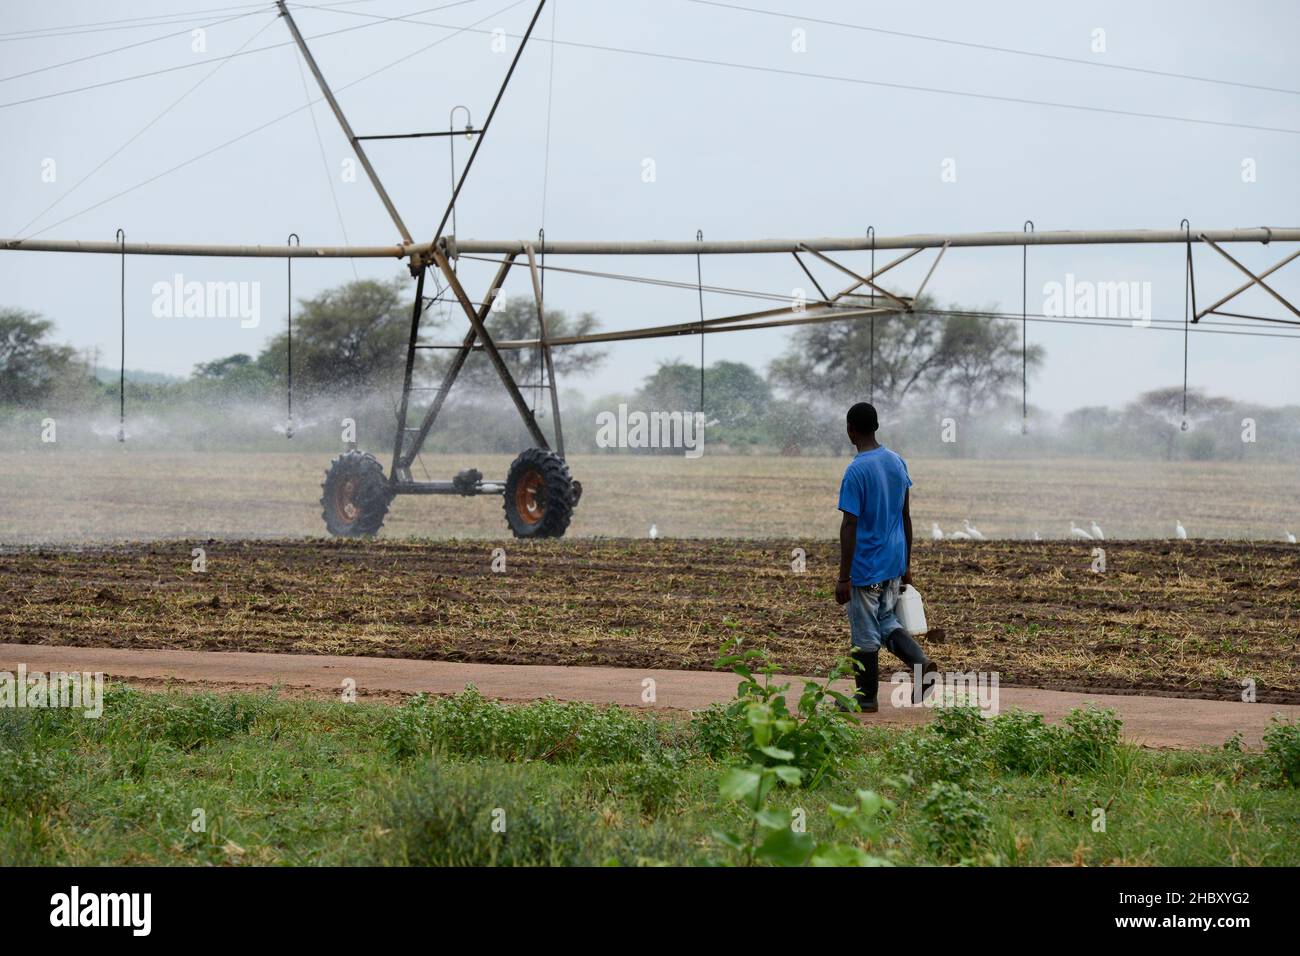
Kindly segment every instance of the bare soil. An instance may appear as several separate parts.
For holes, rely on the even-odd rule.
[[[768,649],[787,673],[823,674],[848,644],[843,610],[832,602],[836,544],[790,540],[574,540],[556,542],[255,540],[174,541],[87,548],[14,548],[0,555],[0,641],[9,643],[356,655],[490,663],[583,665],[710,670],[722,642],[735,636]],[[914,577],[926,601],[931,632],[922,642],[945,669],[998,671],[1005,685],[1239,700],[1250,685],[1261,702],[1300,703],[1300,550],[1281,544],[1105,541],[1106,572],[1096,574],[1089,542],[925,542],[916,544]],[[207,572],[192,572],[193,548],[205,548]],[[505,549],[506,572],[492,571],[493,549]],[[806,572],[792,570],[794,549],[806,552]]]

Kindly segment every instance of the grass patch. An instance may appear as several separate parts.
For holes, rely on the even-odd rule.
[[[621,865],[871,861],[898,864],[1005,864],[1300,865],[1300,791],[1295,787],[1300,729],[1292,722],[1271,728],[1265,750],[1143,751],[1119,742],[1119,722],[1103,711],[1076,711],[1057,726],[1014,711],[990,721],[960,710],[942,711],[925,729],[889,730],[845,723],[835,766],[813,788],[776,781],[756,814],[719,791],[737,768],[757,767],[745,716],[717,706],[683,721],[556,701],[505,707],[471,690],[450,699],[415,698],[400,706],[284,700],[271,695],[156,693],[112,687],[99,721],[62,711],[0,711],[0,864],[156,864]],[[719,838],[720,833],[747,837],[755,825],[768,852],[750,855]]]

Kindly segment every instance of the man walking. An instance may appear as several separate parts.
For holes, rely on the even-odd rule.
[[[911,585],[910,564],[912,533],[909,490],[912,484],[904,459],[877,441],[878,415],[873,405],[860,401],[847,412],[847,434],[858,453],[846,470],[841,485],[838,508],[843,513],[840,531],[840,568],[835,593],[836,603],[848,606],[856,687],[855,698],[862,712],[877,713],[878,653],[882,644],[909,666],[915,683],[918,677],[937,669],[896,617],[895,608],[901,588]],[[913,687],[915,703],[924,700],[920,685]]]

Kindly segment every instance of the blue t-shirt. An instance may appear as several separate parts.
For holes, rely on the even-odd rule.
[[[900,577],[907,568],[907,552],[903,521],[903,507],[906,494],[912,483],[904,460],[892,450],[881,446],[857,455],[846,469],[841,485],[838,509],[857,518],[855,551],[851,567],[851,583],[855,586],[867,586]]]

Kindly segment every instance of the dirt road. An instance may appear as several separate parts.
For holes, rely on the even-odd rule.
[[[498,665],[340,656],[170,650],[143,650],[0,644],[0,670],[15,672],[20,662],[30,671],[98,671],[112,678],[253,690],[274,687],[324,696],[339,693],[352,680],[360,698],[422,693],[453,694],[472,683],[488,697],[516,701],[551,698],[675,710],[695,710],[733,697],[737,678],[727,673],[628,668]],[[1020,709],[1042,713],[1049,722],[1086,702],[1113,709],[1123,718],[1125,739],[1144,746],[1186,749],[1220,745],[1238,731],[1248,746],[1256,746],[1274,713],[1292,719],[1300,718],[1300,706],[1121,695],[1073,693],[1023,688],[1000,688],[1000,710]],[[924,721],[932,711],[921,708],[896,709],[885,704],[879,714],[862,719],[889,725],[913,725]],[[889,700],[891,685],[881,684],[881,705]]]

